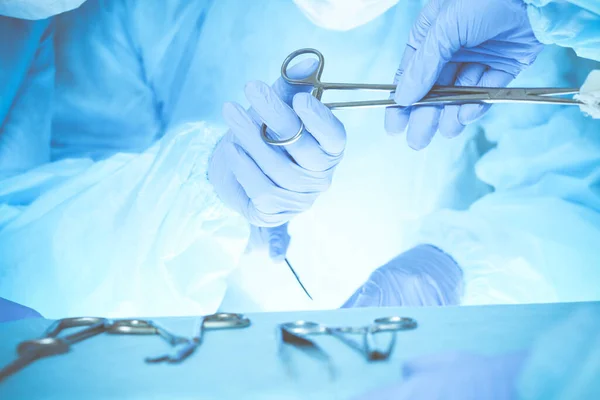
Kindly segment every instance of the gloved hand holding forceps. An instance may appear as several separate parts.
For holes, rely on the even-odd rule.
[[[251,224],[259,229],[280,227],[296,215],[309,209],[319,195],[330,187],[333,172],[344,154],[346,134],[343,124],[318,100],[310,94],[311,87],[289,85],[279,78],[272,87],[258,81],[246,84],[245,93],[251,105],[250,110],[245,110],[237,103],[226,103],[223,108],[223,116],[230,129],[215,149],[209,168],[208,177],[222,201],[245,217]],[[293,144],[282,147],[270,146],[261,139],[260,128],[263,122],[272,128],[268,133],[279,138],[292,137],[302,126],[308,134]],[[307,76],[317,68],[315,60],[306,60],[289,69],[289,74],[300,77]],[[285,249],[276,248],[279,242],[271,243],[271,256],[275,258],[285,253]]]
[[[407,128],[407,141],[412,148],[418,150],[425,148],[438,130],[444,136],[449,138],[457,136],[469,124],[477,120],[489,109],[490,105],[481,104],[417,107],[407,107],[425,96],[434,85],[505,87],[522,71],[533,63],[544,46],[536,39],[528,17],[526,4],[521,0],[429,0],[412,29],[399,67],[393,82],[398,85],[393,98],[400,107],[386,109],[385,126],[387,133],[400,134]]]

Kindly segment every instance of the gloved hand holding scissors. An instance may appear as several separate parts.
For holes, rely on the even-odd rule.
[[[230,129],[215,149],[208,171],[208,177],[222,201],[228,206],[241,214],[255,227],[277,227],[283,225],[293,217],[309,209],[319,195],[330,187],[333,171],[342,158],[346,140],[346,134],[343,124],[319,101],[310,94],[311,86],[293,86],[279,78],[272,87],[257,81],[248,83],[244,92],[252,107],[246,111],[239,104],[227,103],[223,109],[223,115]],[[303,122],[306,131],[296,142],[285,146],[272,146],[264,142],[261,136],[261,125],[264,121],[269,128],[268,135],[274,138],[283,139],[295,136]],[[317,67],[316,60],[306,60],[288,69],[289,76],[300,78],[310,75]]]
[[[401,134],[408,125],[407,138],[409,146],[417,150],[425,148],[431,141],[437,130],[446,137],[455,137],[469,124],[481,117],[491,106],[484,104],[450,105],[443,107],[437,106],[407,107],[425,96],[434,85],[505,87],[523,70],[533,63],[544,46],[535,37],[528,18],[526,6],[521,0],[429,0],[412,29],[400,66],[396,73],[394,83],[398,85],[393,100],[403,108],[390,108],[386,109],[385,128],[391,134]]]

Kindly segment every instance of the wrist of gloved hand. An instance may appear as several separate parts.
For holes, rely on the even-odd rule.
[[[462,294],[463,284],[462,270],[450,256],[432,245],[419,245],[401,254],[372,273],[366,283],[362,285],[341,308],[365,307],[420,306],[458,305]]]
[[[288,233],[288,224],[286,223],[277,227],[270,228],[258,227],[251,225],[251,230],[248,245],[246,251],[249,252],[259,251],[264,249],[268,249],[269,255],[272,260],[279,263],[285,259],[290,242],[291,237]]]
[[[427,400],[431,399],[466,400],[492,399],[497,400],[511,400],[516,398],[516,386],[518,377],[528,356],[526,351],[493,356],[485,356],[464,352],[451,352],[421,357],[405,363],[402,370],[403,382],[391,386],[379,389],[360,397],[362,399]]]

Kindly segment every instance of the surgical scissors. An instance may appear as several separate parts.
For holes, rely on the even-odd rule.
[[[519,103],[536,104],[583,105],[581,101],[573,99],[550,96],[576,94],[580,92],[580,88],[504,88],[480,87],[434,86],[426,96],[411,106],[438,105],[449,105],[483,103]],[[390,84],[327,83],[321,81],[325,61],[323,56],[317,49],[305,48],[294,51],[286,57],[281,68],[281,78],[289,84],[313,87],[312,95],[320,101],[325,90],[360,91],[382,91],[390,93],[396,91],[396,85]],[[288,76],[288,68],[291,62],[298,57],[309,53],[317,57],[317,69],[308,77],[296,79]],[[344,102],[324,103],[325,106],[333,110],[338,109],[383,107],[398,106],[393,99],[382,99],[378,100],[352,101]],[[302,137],[305,125],[301,122],[298,132],[288,139],[280,140],[271,139],[267,134],[267,125],[263,123],[261,129],[261,136],[266,143],[275,146],[283,146],[292,144]]]
[[[157,357],[145,359],[148,362],[156,363],[160,362],[178,363],[184,360],[195,351],[195,350],[202,342],[204,331],[208,329],[230,329],[245,328],[250,326],[250,320],[241,314],[229,313],[217,313],[201,317],[198,323],[197,334],[191,339],[187,339],[183,345],[173,354],[165,354]]]
[[[394,333],[398,331],[411,330],[417,328],[417,323],[414,319],[405,317],[394,316],[375,319],[373,323],[367,326],[355,327],[330,327],[319,323],[301,320],[280,325],[282,332],[282,340],[287,343],[297,346],[304,347],[313,347],[319,350],[319,347],[307,338],[307,336],[321,334],[327,334],[335,337],[364,356],[368,361],[383,360],[388,359],[395,345],[396,336],[394,335],[388,346],[384,349],[377,348],[374,338],[375,334],[383,332],[390,332]],[[361,344],[353,340],[346,336],[348,334],[359,334],[363,336],[363,343]]]

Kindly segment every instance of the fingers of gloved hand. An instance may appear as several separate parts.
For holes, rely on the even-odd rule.
[[[308,172],[293,162],[285,152],[277,147],[269,145],[263,141],[260,135],[260,127],[239,104],[232,103],[226,103],[223,108],[223,117],[230,128],[235,140],[256,163],[265,174],[278,186],[296,192],[323,192],[330,186],[330,177],[320,174]]]
[[[293,155],[301,165],[306,164],[308,169],[321,171],[326,170],[334,166],[340,161],[346,146],[346,133],[344,125],[324,104],[308,93],[301,93],[294,96],[293,105],[294,110],[303,122],[307,131],[316,141],[321,151],[310,147],[311,141],[301,142],[294,150]]]
[[[506,72],[494,69],[487,69],[482,75],[476,86],[485,87],[506,87],[514,80],[514,76]],[[474,122],[483,116],[490,108],[492,104],[482,104],[468,105],[459,106],[461,107],[458,113],[458,120],[460,124],[467,125]]]
[[[468,112],[478,113],[480,109],[480,105],[474,105],[464,105],[466,106],[455,105],[445,106],[440,117],[439,128],[438,127],[440,134],[448,138],[452,138],[457,136],[465,129],[466,125],[459,120],[459,113],[462,107],[466,107]],[[487,68],[484,64],[470,63],[461,66],[454,84],[456,86],[477,86],[481,79]],[[467,109],[471,107],[471,111]]]
[[[444,0],[429,0],[420,13],[415,23],[412,27],[409,36],[408,45],[415,49],[421,47],[429,31],[439,15]]]
[[[239,145],[235,144],[229,148],[233,152],[229,156],[233,172],[249,200],[243,210],[243,214],[251,224],[261,227],[271,227],[280,225],[288,221],[294,216],[308,209],[316,199],[319,193],[302,193],[294,192],[278,187],[263,172],[249,155]]]
[[[413,107],[409,119],[407,137],[408,145],[413,149],[420,150],[428,146],[437,131],[442,110],[442,106],[419,106]],[[456,74],[460,64],[452,63],[447,63],[441,72],[437,81],[437,85],[451,85],[455,80]]]
[[[385,111],[384,129],[388,134],[393,135],[398,135],[403,133],[407,126],[409,121],[410,114],[412,109],[409,107],[387,107]]]
[[[387,107],[385,113],[385,121],[384,123],[385,129],[388,134],[395,135],[403,133],[407,125],[408,125],[411,109],[410,107]],[[406,46],[401,62],[394,77],[393,85],[398,85],[403,76],[406,66],[412,58],[415,52],[414,48],[410,46]],[[390,94],[390,99],[394,99],[395,92]]]
[[[408,106],[423,98],[431,89],[438,80],[446,65],[451,60],[454,53],[460,49],[460,41],[455,30],[447,30],[437,18],[433,22],[422,43],[416,43],[416,50],[406,66],[404,72],[403,77],[397,86],[394,99],[396,103],[402,106]]]
[[[230,164],[230,156],[235,153],[231,151],[233,144],[231,141],[234,137],[229,131],[217,145],[213,153],[208,170],[208,178],[217,191],[220,198],[226,206],[239,212],[246,208],[248,200],[246,194],[233,173],[232,168],[223,167],[224,164]]]
[[[268,134],[275,139],[286,139],[294,136],[302,125],[302,121],[293,109],[282,101],[269,86],[261,82],[256,81],[249,83],[246,87],[246,96],[250,102],[253,109],[269,128]],[[303,114],[313,126],[315,134],[321,130],[325,130],[324,135],[332,135],[330,140],[324,139],[324,145],[328,145],[335,150],[339,149],[340,136],[344,137],[341,146],[345,145],[345,132],[342,125],[321,102],[315,99],[307,93],[299,93],[300,99],[305,99],[296,103]],[[313,135],[304,133],[299,140],[292,144],[284,146],[286,152],[292,157],[296,164],[306,170],[314,172],[325,171],[338,161],[340,154],[329,154],[324,147],[317,142]]]
[[[296,116],[281,110],[291,107],[293,98],[297,93],[312,92],[312,86],[308,85],[293,85],[288,83],[283,77],[279,77],[268,91],[263,88],[266,84],[257,81],[248,83],[245,90],[246,96],[252,104],[252,101],[249,95],[253,97],[270,96],[267,102],[276,109],[272,110],[270,114],[274,114],[281,113],[284,120],[279,123],[279,127],[273,127],[268,124],[266,125],[270,128],[268,133],[272,138],[281,140],[292,137],[296,133],[300,127],[299,121]],[[294,79],[300,79],[305,78],[314,73],[318,66],[318,60],[314,59],[306,59],[288,68],[286,72],[289,78]],[[250,113],[257,123],[262,124],[265,120],[258,110],[250,109]],[[279,133],[281,129],[287,130],[290,123],[297,128],[287,137]],[[273,99],[277,99],[276,103]]]
[[[285,104],[291,105],[294,96],[298,93],[304,92],[309,93],[312,91],[313,87],[308,85],[291,85],[281,77],[275,81],[272,87],[274,91]],[[318,60],[314,59],[306,59],[288,68],[287,73],[288,77],[292,79],[301,79],[306,78],[316,71],[318,64]]]
[[[270,228],[266,228],[268,237],[269,249],[269,255],[272,260],[277,262],[281,262],[285,259],[290,242],[290,236],[288,233],[288,224],[286,223],[277,227]]]
[[[301,121],[289,105],[284,102],[273,89],[263,82],[259,81],[251,81],[245,85],[245,94],[253,109],[260,118],[259,124],[261,121],[268,125],[270,135],[272,139],[283,140],[293,137],[299,129],[301,125]]]

